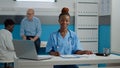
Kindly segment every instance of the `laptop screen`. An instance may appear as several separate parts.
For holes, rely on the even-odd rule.
[[[35,47],[34,42],[29,40],[13,40],[14,48],[15,48],[16,56],[19,58],[34,59],[35,59],[39,58],[37,57],[37,53]]]

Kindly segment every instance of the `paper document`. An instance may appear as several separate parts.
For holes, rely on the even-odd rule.
[[[51,59],[53,57],[49,55],[38,55],[38,58],[41,59]]]
[[[38,57],[43,57],[46,58],[44,57],[48,58],[52,58],[52,56],[50,55],[38,55]]]
[[[80,58],[80,55],[61,55],[61,57],[66,58]]]

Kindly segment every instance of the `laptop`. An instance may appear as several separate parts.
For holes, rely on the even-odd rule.
[[[21,59],[26,59],[37,60],[41,60],[53,58],[49,55],[37,55],[37,53],[35,47],[34,42],[30,40],[13,40],[14,48],[15,48],[16,56]]]

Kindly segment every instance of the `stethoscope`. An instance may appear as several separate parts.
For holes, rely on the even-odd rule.
[[[58,44],[59,40],[58,42],[58,37],[60,30],[58,30],[57,33],[56,38],[56,42],[57,42],[55,46],[57,47],[53,48],[57,50],[59,47],[59,42]],[[68,41],[66,41],[70,44],[69,45],[73,44],[72,37],[70,30],[68,30],[68,31],[70,35],[68,38]]]

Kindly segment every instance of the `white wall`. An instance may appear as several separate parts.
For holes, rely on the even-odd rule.
[[[112,52],[115,52],[120,54],[120,0],[112,0],[112,5],[111,18],[111,48]]]
[[[75,0],[57,0],[57,2],[55,3],[46,3],[32,2],[16,2],[12,0],[0,0],[0,15],[25,15],[27,9],[30,8],[34,8],[36,12],[36,15],[58,15],[61,9],[61,8],[66,7],[68,7],[70,10],[70,14],[73,15],[74,15],[74,5],[75,1],[74,3]]]

